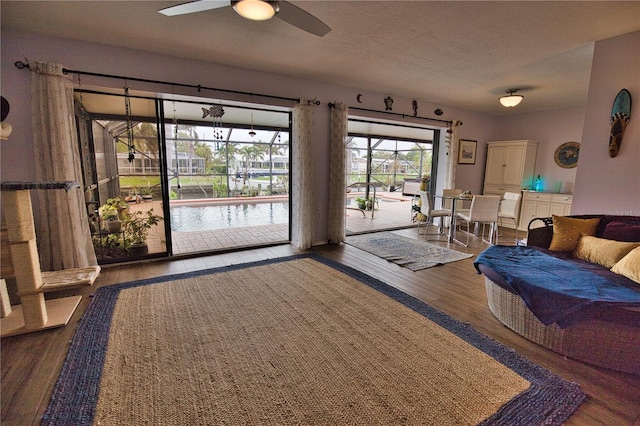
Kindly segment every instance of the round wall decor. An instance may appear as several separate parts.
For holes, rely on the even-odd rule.
[[[563,168],[573,168],[577,166],[578,159],[579,155],[580,145],[578,142],[565,142],[558,147],[555,152],[554,157],[555,161],[557,165]]]

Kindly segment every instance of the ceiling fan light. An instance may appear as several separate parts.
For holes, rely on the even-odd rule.
[[[506,92],[510,94],[499,98],[500,103],[505,107],[514,107],[518,105],[524,98],[524,96],[520,95],[516,95],[513,93],[517,93],[517,89],[511,89]]]
[[[514,107],[518,105],[523,99],[524,97],[520,95],[510,95],[508,96],[504,96],[500,98],[500,102],[503,106],[508,107]]]
[[[240,0],[233,3],[232,7],[239,15],[247,19],[259,21],[269,20],[274,17],[279,10],[279,4],[275,1],[253,0]]]

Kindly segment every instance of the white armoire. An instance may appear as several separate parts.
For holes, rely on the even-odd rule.
[[[526,140],[515,140],[511,141],[505,141],[487,142],[488,148],[486,163],[483,193],[503,196],[505,192],[513,192],[518,193],[524,189],[528,189],[532,188],[535,178],[535,165],[537,149],[537,142]]]

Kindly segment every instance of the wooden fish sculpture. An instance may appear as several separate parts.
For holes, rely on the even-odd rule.
[[[619,151],[622,140],[627,124],[629,123],[631,111],[631,95],[627,89],[622,89],[615,98],[613,105],[611,116],[611,126],[609,144],[608,149],[610,157],[616,157]]]

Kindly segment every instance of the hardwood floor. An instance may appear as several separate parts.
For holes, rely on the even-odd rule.
[[[505,327],[493,317],[487,306],[483,277],[476,274],[473,265],[473,258],[415,272],[386,261],[345,244],[316,247],[309,250],[365,272],[418,298],[462,321],[470,324],[479,331],[512,348],[534,362],[568,380],[578,383],[588,395],[588,399],[568,421],[567,425],[640,425],[640,377],[590,366],[558,355],[520,337]],[[160,261],[105,268],[92,288],[58,293],[56,298],[80,293],[84,296],[70,323],[62,328],[2,339],[1,356],[1,420],[3,425],[19,425],[38,424],[47,405],[76,327],[97,287],[139,279],[267,259],[301,253],[288,245],[270,247],[180,260]],[[454,249],[476,254],[486,248],[486,244],[474,240],[469,248],[456,245]],[[416,229],[405,229],[396,233],[416,238]],[[430,241],[447,246],[446,242],[430,237]],[[513,239],[506,229],[503,240]]]

